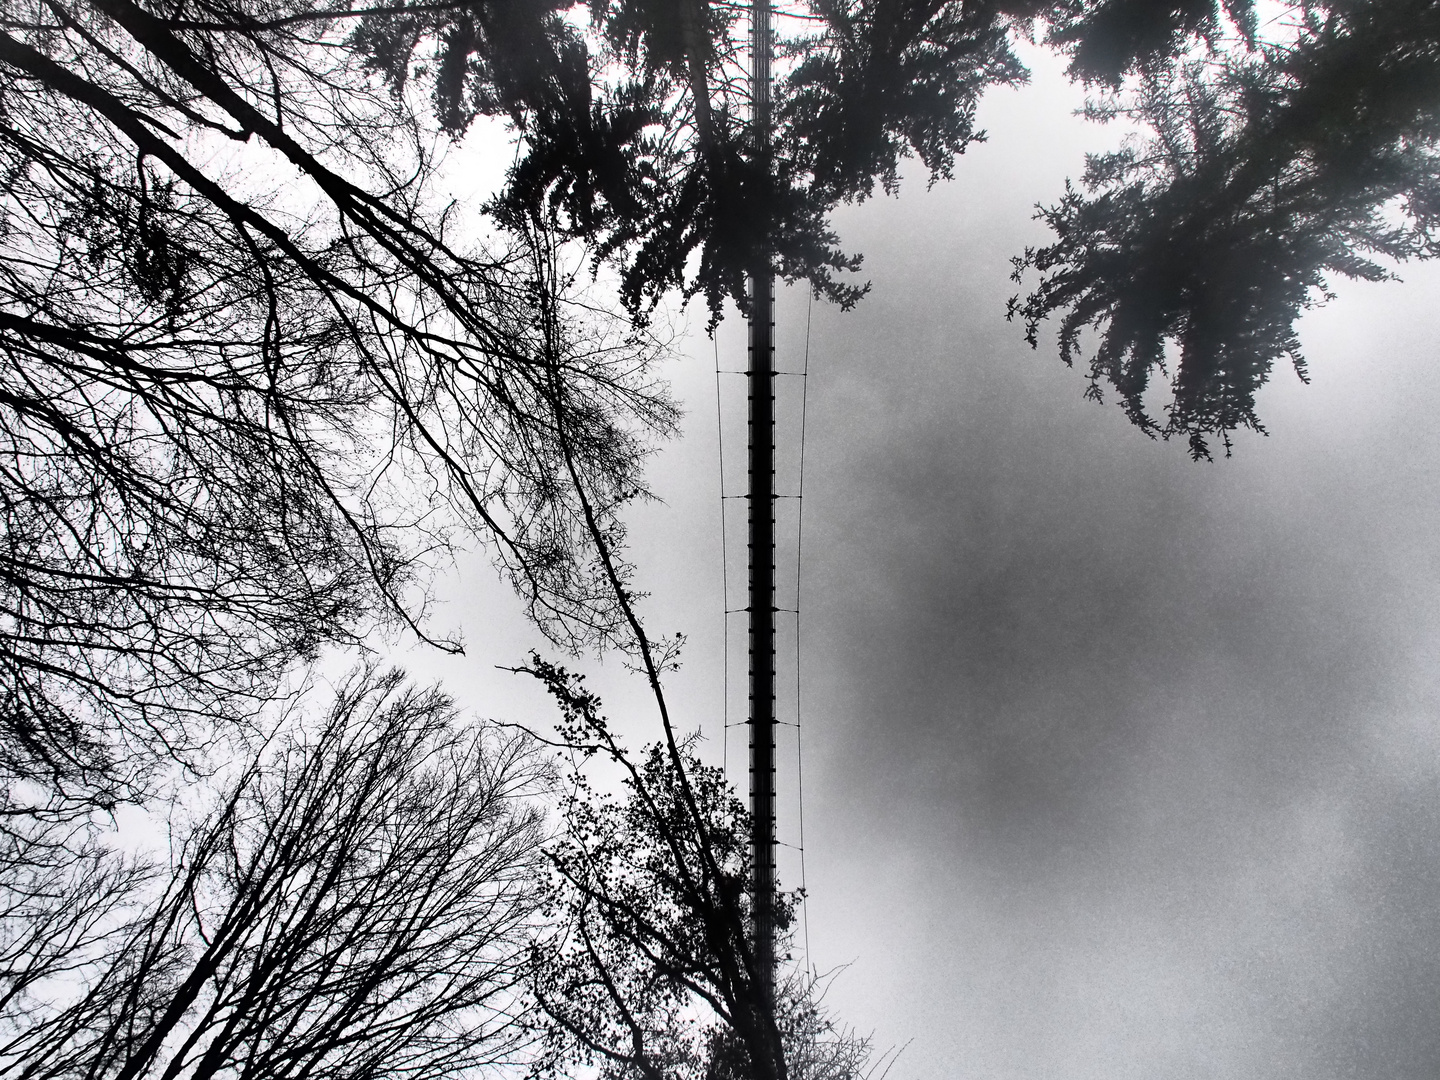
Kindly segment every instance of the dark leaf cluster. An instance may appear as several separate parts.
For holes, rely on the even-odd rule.
[[[1246,41],[1254,44],[1257,24],[1254,0],[1102,0],[1063,0],[1035,11],[1046,20],[1045,42],[1070,55],[1069,74],[1086,82],[1117,86],[1134,70],[1155,72],[1168,66],[1198,38],[1215,47],[1228,31],[1238,31]]]
[[[546,683],[562,708],[561,746],[575,763],[562,809],[563,830],[547,849],[552,872],[546,903],[563,936],[535,947],[530,979],[536,1002],[547,1019],[541,1073],[563,1075],[577,1065],[598,1068],[605,1077],[705,1077],[718,1045],[746,1061],[744,1076],[785,1077],[785,1054],[773,1004],[764,1002],[749,940],[750,818],[720,770],[702,765],[686,745],[653,744],[640,759],[631,758],[612,734],[595,698],[578,678],[535,657],[527,670]],[[619,766],[620,794],[598,792],[585,771],[585,763],[595,756]],[[793,919],[795,896],[781,896],[776,918],[782,932]]]
[[[668,290],[705,296],[713,318],[727,297],[746,307],[745,276],[768,265],[790,280],[808,280],[817,291],[848,307],[865,289],[848,278],[860,260],[842,252],[827,220],[836,203],[894,187],[903,158],[917,155],[934,178],[949,176],[954,157],[981,135],[973,129],[974,106],[987,85],[1020,81],[1025,73],[1007,47],[1008,14],[994,7],[950,0],[830,0],[807,5],[802,32],[782,34],[775,51],[787,62],[776,83],[772,127],[759,133],[751,122],[741,6],[690,0],[594,0],[588,4],[528,0],[511,4],[457,3],[365,16],[351,40],[397,90],[417,74],[429,79],[442,123],[459,131],[471,115],[506,115],[521,135],[521,153],[497,205],[503,215],[558,216],[569,231],[595,245],[601,258],[619,260],[625,305],[639,318]],[[588,6],[588,28],[567,13]]]
[[[1276,360],[1287,356],[1302,376],[1306,374],[1294,323],[1306,308],[1326,296],[1330,275],[1375,280],[1390,276],[1389,261],[1436,256],[1440,172],[1440,8],[1426,0],[1314,5],[1298,13],[1293,40],[1244,52],[1198,56],[1140,76],[1134,92],[1095,107],[1100,117],[1123,116],[1149,128],[1149,139],[1089,160],[1084,191],[1073,189],[1042,214],[1056,241],[1016,260],[1016,280],[1033,268],[1041,280],[1025,301],[1012,300],[1010,314],[1022,318],[1033,346],[1042,320],[1058,315],[1061,355],[1070,363],[1084,352],[1083,333],[1093,326],[1098,339],[1088,359],[1092,395],[1112,386],[1130,418],[1151,434],[1186,437],[1195,457],[1209,457],[1209,438],[1244,428],[1260,429],[1254,399]],[[1144,398],[1156,373],[1168,378],[1171,398],[1163,421],[1151,415]]]
[[[986,88],[1023,82],[1027,74],[1009,47],[1009,25],[993,5],[949,3],[938,0],[825,0],[815,5],[825,30],[791,45],[798,61],[780,86],[776,115],[780,154],[808,178],[812,196],[826,206],[870,197],[878,184],[889,194],[899,186],[899,166],[908,155],[919,159],[933,181],[952,177],[954,159],[984,135],[974,128],[975,106]]]

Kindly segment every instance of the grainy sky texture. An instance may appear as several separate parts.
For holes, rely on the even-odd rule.
[[[849,962],[830,1000],[881,1045],[910,1042],[891,1075],[899,1080],[1432,1079],[1440,1074],[1440,582],[1437,576],[1440,382],[1433,374],[1440,273],[1408,266],[1403,284],[1349,286],[1301,325],[1314,385],[1278,369],[1259,403],[1272,435],[1237,439],[1234,459],[1192,465],[1182,444],[1151,443],[1110,408],[1082,401],[1083,376],[1060,365],[1050,339],[1033,354],[1003,317],[1010,255],[1045,237],[1029,215],[1111,137],[1069,116],[1078,96],[1053,75],[986,100],[981,119],[993,138],[959,162],[956,181],[845,211],[836,220],[847,246],[864,252],[874,293],[852,315],[814,307],[806,452],[804,639],[805,810],[812,960],[822,969]],[[683,717],[704,726],[718,759],[720,582],[713,356],[698,333],[674,376],[689,411],[684,439],[655,460],[655,484],[667,503],[637,513],[632,531],[653,630],[690,632],[687,666],[674,684]],[[743,384],[722,376],[730,482],[742,472]],[[780,305],[781,367],[802,361],[806,301],[791,294]],[[471,632],[471,657],[509,661],[523,656],[503,630]],[[732,319],[719,332],[721,366],[743,364],[743,326]],[[743,637],[732,635],[732,705],[743,704]],[[732,606],[742,606],[743,549],[731,542]],[[782,802],[781,834],[797,840],[795,818]]]

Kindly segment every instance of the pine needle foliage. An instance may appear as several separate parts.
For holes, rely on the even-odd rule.
[[[1386,280],[1396,262],[1440,254],[1440,8],[1422,0],[1312,4],[1295,10],[1292,36],[1283,42],[1192,54],[1141,70],[1131,88],[1091,106],[1097,119],[1125,118],[1149,133],[1118,152],[1090,157],[1082,183],[1040,213],[1056,240],[1016,258],[1015,280],[1037,270],[1040,282],[1023,302],[1012,298],[1009,315],[1020,319],[1033,346],[1042,320],[1056,315],[1062,359],[1088,365],[1091,397],[1112,388],[1129,418],[1151,435],[1187,438],[1193,457],[1207,458],[1214,436],[1230,451],[1230,433],[1243,428],[1263,430],[1254,399],[1278,359],[1288,359],[1302,379],[1308,376],[1295,322],[1305,310],[1329,297],[1332,277]],[[1163,419],[1148,412],[1144,397],[1157,375],[1167,380],[1170,396]]]

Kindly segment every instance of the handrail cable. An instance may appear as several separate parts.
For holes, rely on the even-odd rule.
[[[713,329],[711,335],[714,356],[716,388],[717,444],[719,459],[719,474],[722,564],[722,629],[723,647],[722,696],[722,774],[728,783],[728,733],[730,725],[728,718],[729,694],[729,617],[731,613],[728,607],[728,565],[726,503],[729,497],[725,493],[725,483],[723,441],[723,422],[721,406],[721,386],[717,336]]]
[[[808,402],[808,372],[814,292],[812,287],[807,306],[806,332],[802,379],[799,463],[797,483],[797,528],[796,532],[795,667],[796,685],[795,696],[798,816],[799,820],[799,854],[801,877],[801,908],[806,964],[814,971],[810,950],[804,833],[803,764],[801,720],[801,596],[803,536],[803,498],[806,422]]]

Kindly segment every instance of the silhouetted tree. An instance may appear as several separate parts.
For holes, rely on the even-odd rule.
[[[13,823],[0,836],[0,1046],[29,1028],[37,994],[110,956],[123,936],[126,917],[132,914],[152,876],[139,860],[122,857],[87,835],[83,826],[41,822],[29,818]]]
[[[496,205],[503,214],[556,214],[562,227],[620,263],[623,300],[637,316],[668,290],[705,295],[713,316],[727,295],[745,306],[744,276],[762,255],[790,280],[803,279],[842,305],[854,303],[864,287],[847,279],[859,260],[841,252],[826,219],[836,203],[895,186],[902,157],[914,153],[935,178],[950,175],[954,156],[975,140],[974,107],[986,86],[1024,78],[1008,44],[1009,16],[1004,5],[942,0],[834,0],[782,7],[800,17],[784,23],[775,49],[788,60],[775,89],[776,134],[758,146],[748,128],[749,89],[743,66],[746,6],[693,0],[542,0],[497,4],[457,1],[361,14],[353,43],[397,89],[421,71],[431,81],[437,115],[454,131],[482,113],[509,116],[520,136],[520,153]],[[588,6],[589,29],[565,15]]]
[[[1063,0],[1032,5],[1028,12],[1044,20],[1044,41],[1070,56],[1069,74],[1086,82],[1118,87],[1133,70],[1151,71],[1168,67],[1197,40],[1213,48],[1237,32],[1247,44],[1254,44],[1257,28],[1254,0]]]
[[[0,11],[0,511],[0,776],[13,806],[106,806],[144,793],[158,756],[189,761],[225,723],[245,722],[286,668],[327,642],[353,642],[377,618],[398,618],[424,634],[425,567],[456,543],[486,545],[519,588],[539,624],[570,648],[602,640],[615,626],[614,604],[595,585],[541,398],[555,374],[536,359],[534,270],[501,233],[484,243],[460,239],[477,231],[431,190],[437,155],[408,94],[383,88],[346,44],[357,19],[305,3],[225,2],[152,6],[124,0],[24,0]],[[560,317],[587,323],[560,370],[584,420],[593,507],[602,517],[643,489],[638,466],[647,433],[670,430],[676,411],[645,371],[660,346],[596,307],[560,302]]]
[[[1058,239],[1017,259],[1016,280],[1033,267],[1042,277],[1024,303],[1010,302],[1034,345],[1042,319],[1058,315],[1061,354],[1068,364],[1079,357],[1088,362],[1091,395],[1100,398],[1102,383],[1113,387],[1130,419],[1150,434],[1187,437],[1193,457],[1209,457],[1209,436],[1220,437],[1228,453],[1230,431],[1261,427],[1253,399],[1277,359],[1287,356],[1303,379],[1307,373],[1294,323],[1305,309],[1327,296],[1330,274],[1377,281],[1392,275],[1386,261],[1436,256],[1440,199],[1440,7],[1425,0],[1347,1],[1296,6],[1287,41],[1195,50],[1182,49],[1188,17],[1181,6],[1130,90],[1096,103],[1094,116],[1135,120],[1153,134],[1117,152],[1090,158],[1081,190],[1071,189],[1042,215]],[[1147,413],[1144,397],[1156,375],[1169,378],[1171,397],[1163,420]],[[1124,73],[1119,63],[1094,69],[1108,78]],[[1092,351],[1081,335],[1092,326],[1098,336]]]
[[[897,1059],[901,1049],[894,1048],[878,1054],[870,1038],[841,1023],[825,1005],[824,996],[837,971],[828,976],[792,969],[776,988],[775,1018],[784,1052],[788,1080],[883,1080]],[[749,1076],[748,1057],[732,1029],[720,1028],[712,1032],[705,1059],[704,1080],[724,1080]]]
[[[561,832],[546,848],[552,870],[546,909],[558,919],[559,935],[534,946],[529,983],[544,1020],[538,1070],[545,1075],[569,1076],[576,1067],[597,1069],[602,1077],[665,1080],[773,1077],[797,1080],[861,1080],[888,1059],[872,1062],[869,1041],[841,1027],[825,1013],[816,981],[797,973],[781,980],[773,1002],[764,999],[749,940],[750,817],[721,771],[698,762],[688,741],[675,753],[664,743],[651,744],[637,759],[616,738],[582,679],[534,657],[526,671],[545,682],[563,709],[558,744],[573,764],[560,808]],[[620,795],[598,791],[587,769],[594,758],[618,767]],[[783,938],[799,896],[780,896],[776,920]]]
[[[399,674],[361,670],[344,681],[324,722],[313,726],[300,717],[245,766],[216,806],[174,839],[170,880],[136,917],[115,922],[115,910],[93,888],[75,892],[70,910],[101,913],[115,926],[99,956],[42,986],[26,987],[3,1002],[8,1034],[0,1048],[0,1076],[134,1080],[144,1077],[368,1078],[459,1075],[484,1065],[514,1060],[529,1040],[517,990],[537,918],[541,820],[528,798],[543,793],[546,777],[524,738],[459,721],[449,700],[436,691],[405,686]],[[37,922],[31,935],[56,932]]]
[[[561,730],[566,746],[584,756],[597,752],[621,767],[625,798],[599,796],[579,769],[570,779],[573,788],[563,807],[564,831],[549,851],[554,874],[550,903],[561,915],[566,938],[536,950],[534,991],[547,1017],[549,1064],[560,1075],[574,1065],[599,1066],[604,1076],[668,1077],[699,1074],[716,1022],[734,1028],[747,1051],[766,1048],[757,1076],[783,1075],[751,967],[746,918],[749,855],[744,811],[723,778],[685,753],[685,789],[663,746],[653,746],[635,762],[610,734],[594,698],[564,672],[536,661],[533,669],[559,697],[568,716]],[[686,787],[699,814],[692,814]]]

